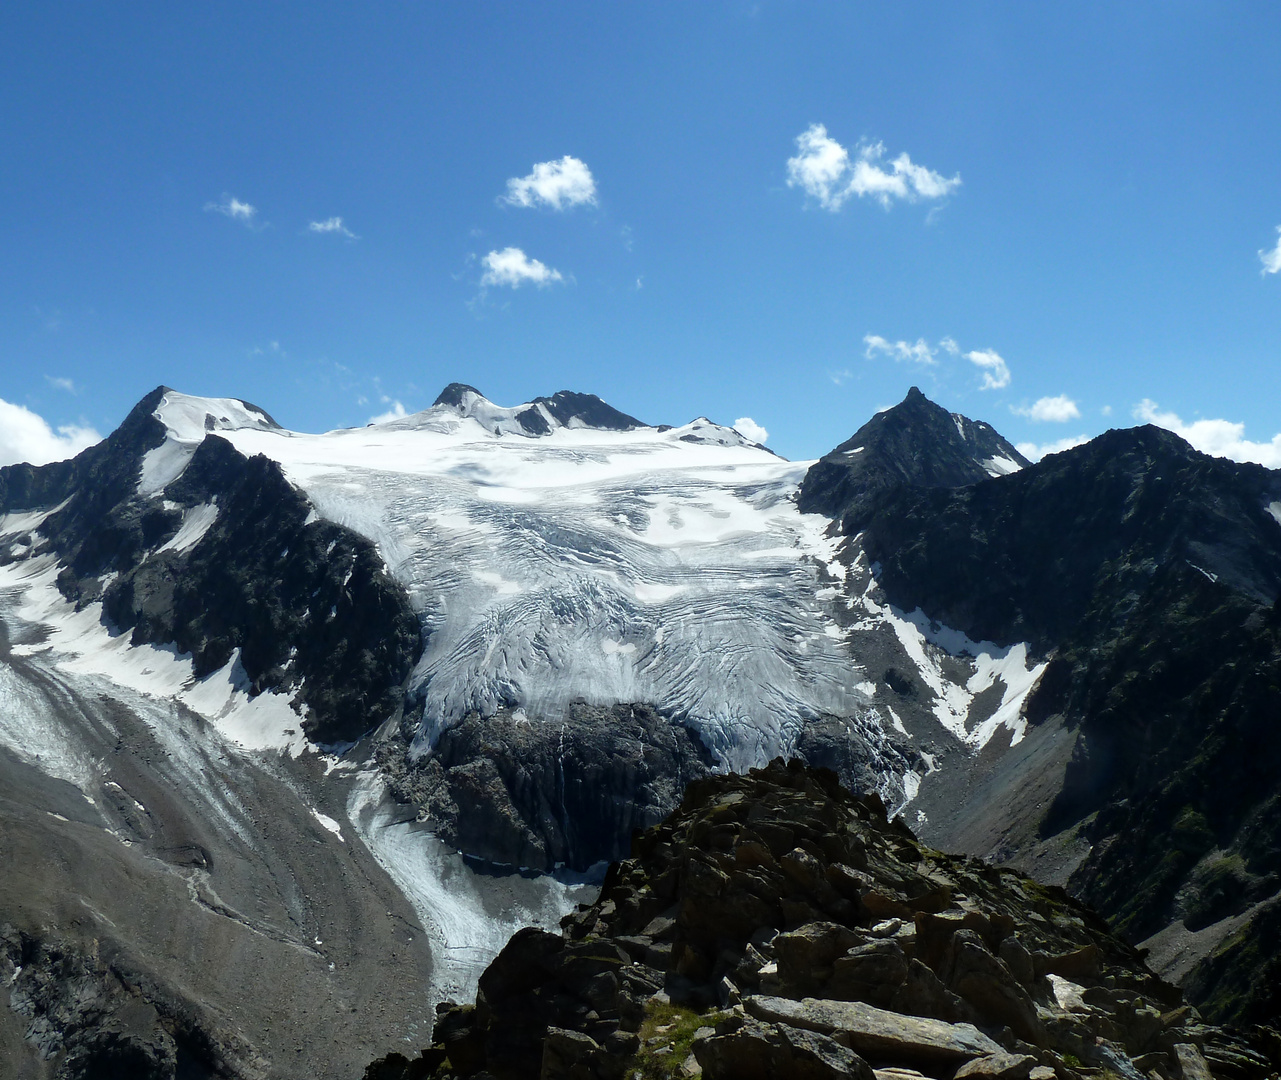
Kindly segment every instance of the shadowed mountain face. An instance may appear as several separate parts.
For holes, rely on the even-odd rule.
[[[116,630],[130,631],[132,645],[172,645],[191,656],[198,679],[236,662],[252,695],[270,690],[293,696],[311,715],[300,724],[314,742],[352,742],[399,708],[399,688],[421,648],[419,629],[403,590],[392,581],[370,541],[338,524],[318,520],[305,496],[285,480],[278,464],[260,455],[248,458],[214,432],[232,421],[210,411],[201,424],[208,435],[190,450],[178,475],[149,491],[147,479],[152,457],[166,448],[166,427],[156,413],[168,390],[162,386],[143,399],[110,437],[69,461],[38,467],[19,465],[0,468],[0,513],[58,506],[42,520],[34,541],[0,553],[0,564],[51,555],[59,561],[58,590],[79,608],[101,600],[104,618]],[[278,425],[258,407],[235,401],[259,429],[279,431]]]
[[[1076,829],[1092,846],[1069,883],[1135,941],[1162,932],[1167,946],[1185,931],[1204,931],[1206,960],[1188,981],[1198,1001],[1219,1018],[1260,1018],[1278,1012],[1277,926],[1281,900],[1281,835],[1276,828],[1281,782],[1270,765],[1281,753],[1276,717],[1281,706],[1281,475],[1199,454],[1170,432],[1148,427],[1109,433],[1012,475],[960,488],[898,487],[845,517],[890,599],[981,639],[1028,642],[1053,658],[1026,706],[1030,720],[1063,722],[1079,735],[1061,787],[1040,821],[1041,838]],[[1254,914],[1253,937],[1242,920]]]
[[[1022,454],[987,424],[945,411],[913,387],[902,403],[875,415],[852,436],[809,469],[799,489],[798,504],[803,513],[820,513],[840,521],[843,533],[853,533],[860,516],[875,507],[884,495],[896,488],[957,488],[1016,471],[1030,464]]]

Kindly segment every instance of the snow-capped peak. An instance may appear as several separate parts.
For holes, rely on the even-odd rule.
[[[561,429],[595,429],[613,431],[629,431],[649,427],[639,420],[616,410],[594,395],[560,391],[550,397],[542,397],[511,407],[498,406],[473,387],[463,383],[452,383],[443,390],[430,408],[414,415],[387,422],[378,426],[396,430],[427,428],[439,430],[451,428],[459,420],[471,420],[492,435],[516,435],[529,438],[544,436]]]
[[[244,428],[260,430],[280,430],[279,425],[263,410],[241,399],[196,397],[167,389],[153,415],[165,425],[169,437],[184,442],[200,442],[208,432],[238,430]]]

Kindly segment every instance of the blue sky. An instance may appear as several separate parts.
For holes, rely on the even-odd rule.
[[[592,392],[651,423],[751,418],[785,457],[817,457],[915,384],[946,407],[990,422],[1016,442],[1045,446],[1153,417],[1207,449],[1281,465],[1281,271],[1281,76],[1278,5],[1177,2],[1115,5],[722,2],[693,4],[8,4],[0,16],[0,458],[51,456],[110,430],[153,385],[251,399],[297,430],[357,424],[392,408],[423,409],[448,381],[467,381],[503,405],[564,388]]]

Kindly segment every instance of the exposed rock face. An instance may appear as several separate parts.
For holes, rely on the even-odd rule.
[[[533,399],[512,416],[524,434],[538,436],[551,433],[552,421],[562,426],[583,426],[607,430],[628,431],[645,426],[641,421],[614,408],[595,395],[562,390],[549,397],[541,396]],[[489,404],[479,390],[467,384],[451,383],[434,399],[433,406],[443,405],[465,410],[479,401]]]
[[[565,918],[561,937],[532,929],[518,933],[482,977],[475,1004],[440,1006],[432,1047],[413,1063],[398,1056],[371,1065],[366,1077],[620,1078],[625,1076],[830,1077],[980,1076],[1016,1080],[1075,1080],[1091,1070],[1181,1080],[1194,1057],[1228,1063],[1223,1075],[1263,1078],[1277,1065],[1258,1050],[1203,1025],[1174,988],[1150,973],[1135,950],[1109,933],[1101,919],[1060,890],[1044,887],[1018,873],[925,849],[900,822],[889,822],[878,799],[850,796],[830,772],[777,762],[744,776],[711,777],[691,784],[678,812],[634,840],[632,857],[611,867],[598,903]]]
[[[875,507],[845,518],[847,528],[859,531],[866,558],[880,563],[879,582],[893,602],[908,610],[915,607],[977,639],[1030,642],[1055,656],[1027,706],[1028,719],[1061,718],[1081,731],[1063,785],[1040,829],[1046,837],[1096,815],[1083,831],[1093,847],[1070,885],[1135,942],[1179,921],[1194,932],[1262,905],[1254,929],[1231,936],[1187,983],[1196,1001],[1218,1020],[1276,1017],[1281,920],[1269,914],[1281,899],[1281,839],[1276,811],[1281,790],[1275,771],[1260,765],[1281,755],[1276,717],[1281,692],[1281,527],[1272,508],[1281,500],[1281,475],[1263,468],[1207,457],[1165,430],[1147,427],[1110,433],[1001,480],[955,490],[902,488],[884,493]]]
[[[627,855],[633,833],[656,824],[678,805],[688,782],[710,775],[716,762],[696,734],[646,705],[591,706],[578,701],[560,721],[531,719],[505,708],[489,718],[471,714],[462,723],[444,732],[431,752],[415,760],[398,738],[381,745],[378,760],[399,799],[413,804],[442,839],[466,853],[494,863],[549,871],[561,865],[581,872]],[[900,771],[926,768],[906,739],[877,730],[860,739],[868,719],[819,717],[801,729],[796,756],[809,764],[831,768],[852,791],[876,791],[886,759],[873,755],[873,737],[894,754]]]
[[[379,760],[399,798],[414,803],[433,822],[439,835],[458,849],[496,863],[548,870],[559,864],[580,870],[624,856],[633,831],[654,825],[678,803],[687,782],[710,773],[713,760],[696,735],[644,705],[599,707],[576,703],[561,722],[529,720],[507,709],[492,717],[471,716],[442,734],[432,753],[413,763],[399,742],[384,743]]]
[[[63,567],[57,583],[64,596],[81,606],[101,600],[106,620],[132,633],[131,643],[170,644],[192,655],[195,676],[202,677],[228,664],[236,649],[253,694],[272,689],[292,695],[310,714],[302,728],[316,743],[352,741],[391,715],[401,704],[401,686],[421,651],[421,632],[405,591],[388,574],[372,543],[342,526],[314,519],[308,499],[286,481],[278,464],[260,455],[247,458],[213,433],[198,445],[182,475],[161,490],[146,495],[138,489],[145,456],[164,442],[166,428],[153,414],[167,390],[162,387],[145,397],[111,437],[69,461],[35,468],[23,465],[0,468],[0,513],[61,504],[26,544],[5,547],[1,561],[53,553]],[[194,513],[208,515],[205,527],[183,542]],[[267,428],[275,423],[262,411],[249,406]]]
[[[26,1040],[35,1046],[57,1080],[200,1080],[218,1077],[258,1080],[267,1076],[264,1066],[243,1040],[209,1019],[197,1003],[185,1000],[171,989],[131,964],[110,942],[103,942],[88,954],[64,942],[37,938],[6,925],[0,928],[0,983],[7,987],[10,1007],[27,1022]]]
[[[1029,461],[989,425],[947,412],[913,387],[902,403],[873,417],[851,437],[812,466],[801,484],[797,502],[804,513],[821,513],[840,522],[845,533],[856,531],[852,524],[877,505],[886,493],[899,487],[958,488],[1026,467]]]

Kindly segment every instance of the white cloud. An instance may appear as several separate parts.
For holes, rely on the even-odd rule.
[[[369,418],[368,423],[373,424],[378,424],[405,417],[408,413],[402,403],[398,400],[391,402],[391,408],[385,412]],[[382,401],[387,402],[385,395]],[[363,398],[357,403],[363,403]]]
[[[539,260],[528,258],[520,248],[509,247],[499,251],[491,251],[482,261],[486,271],[481,279],[481,286],[509,286],[515,289],[526,283],[532,283],[541,289],[554,282],[560,282],[564,280],[560,272],[548,267]]]
[[[547,206],[559,211],[576,205],[596,204],[596,186],[588,165],[578,159],[568,155],[557,161],[550,161],[535,164],[531,173],[524,178],[512,178],[507,181],[508,192],[499,202],[521,207]]]
[[[208,212],[217,212],[233,220],[239,221],[247,225],[253,224],[257,211],[255,207],[228,194],[224,193],[220,202],[208,202],[203,209]]]
[[[828,370],[828,376],[835,385],[839,385],[853,377],[853,373],[849,368],[837,370]]]
[[[45,379],[52,387],[66,391],[75,395],[76,389],[73,380],[67,377],[57,377],[46,375]]]
[[[884,143],[859,143],[852,161],[849,150],[830,137],[823,124],[813,124],[795,139],[799,153],[788,160],[788,185],[801,188],[825,209],[836,212],[850,196],[870,196],[888,209],[895,199],[911,202],[943,198],[962,183],[959,174],[950,178],[913,162],[905,152],[888,162],[888,169],[882,165],[885,151]]]
[[[1107,417],[1111,416],[1113,410],[1110,404],[1102,407],[1100,411],[1103,416]]]
[[[1275,435],[1269,443],[1252,442],[1244,438],[1245,424],[1219,419],[1202,419],[1187,424],[1174,412],[1161,412],[1156,402],[1145,399],[1132,409],[1135,419],[1161,427],[1176,433],[1201,452],[1238,461],[1256,462],[1272,469],[1281,468],[1281,434]]]
[[[1281,271],[1281,225],[1276,228],[1279,234],[1276,246],[1270,250],[1260,250],[1258,254],[1263,266],[1262,274],[1275,274]]]
[[[768,431],[749,417],[741,417],[734,421],[733,428],[750,441],[762,444],[766,443],[768,436]]]
[[[353,240],[358,239],[358,236],[346,228],[341,217],[335,216],[322,221],[311,221],[308,226],[308,231],[320,234],[334,233]]]
[[[1002,357],[993,350],[978,350],[962,353],[956,341],[949,336],[944,336],[934,348],[922,338],[913,343],[902,340],[890,341],[879,335],[867,334],[863,339],[866,347],[865,356],[872,360],[884,355],[892,358],[897,362],[909,362],[929,367],[938,366],[937,354],[940,349],[951,356],[962,356],[982,370],[981,390],[1002,389],[1009,385],[1011,376],[1008,366]]]
[[[0,465],[27,462],[38,465],[71,457],[101,440],[102,436],[91,427],[79,425],[63,425],[55,432],[42,417],[23,406],[0,399]]]
[[[992,349],[972,351],[964,354],[966,359],[982,369],[983,379],[980,390],[1002,389],[1009,385],[1011,378],[1008,366],[1002,357]]]
[[[1026,417],[1037,422],[1064,422],[1080,418],[1081,414],[1076,402],[1065,395],[1058,395],[1053,397],[1042,397],[1029,407],[1011,407],[1011,411],[1018,415]]]
[[[905,361],[930,366],[936,366],[935,352],[924,339],[918,339],[914,344],[901,340],[892,342],[878,335],[867,334],[863,339],[866,346],[865,356],[869,359],[874,359],[879,355],[891,356],[897,363]]]
[[[1066,437],[1053,442],[1039,445],[1032,442],[1017,443],[1016,447],[1027,459],[1037,461],[1045,456],[1063,451],[1083,444],[1089,440],[1088,435],[1081,435]]]

